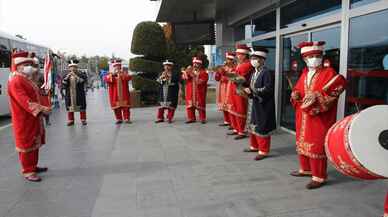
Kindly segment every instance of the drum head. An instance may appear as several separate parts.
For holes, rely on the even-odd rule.
[[[380,105],[378,106],[374,106],[360,112],[354,119],[350,127],[349,136],[349,144],[353,154],[363,167],[376,174],[384,177],[388,177],[388,105]]]

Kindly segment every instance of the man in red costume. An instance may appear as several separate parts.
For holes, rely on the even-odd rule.
[[[108,85],[110,103],[115,115],[116,120],[116,124],[120,124],[124,121],[129,124],[131,123],[130,118],[130,105],[131,107],[129,88],[128,82],[132,79],[132,76],[122,70],[121,60],[117,59],[113,59],[111,62],[114,71],[110,71],[107,76],[106,74],[105,80]]]
[[[185,122],[188,124],[196,122],[196,118],[195,111],[198,110],[199,112],[199,118],[202,124],[206,124],[206,100],[207,90],[208,74],[204,67],[203,68],[203,63],[201,59],[197,57],[194,57],[192,62],[193,66],[189,66],[186,70],[182,71],[182,79],[186,81],[185,94],[186,105],[187,117],[188,120]]]
[[[248,96],[243,92],[244,87],[248,87],[252,73],[253,73],[254,69],[251,64],[249,58],[250,48],[245,45],[237,45],[236,53],[237,59],[238,64],[235,70],[236,75],[229,79],[233,82],[232,83],[230,88],[231,100],[231,104],[229,109],[229,113],[233,122],[235,123],[233,127],[235,130],[227,134],[229,135],[238,135],[234,138],[237,140],[242,139],[247,137],[246,131],[247,107],[247,102]]]
[[[327,131],[336,122],[337,102],[339,96],[343,91],[345,87],[345,82],[336,82],[341,75],[337,74],[333,68],[323,67],[322,63],[324,46],[325,42],[304,42],[299,45],[301,49],[301,54],[307,66],[303,71],[291,94],[291,102],[296,111],[296,149],[299,156],[300,165],[300,169],[291,173],[292,176],[302,177],[305,176],[312,176],[312,180],[305,188],[312,189],[318,188],[325,184],[327,177],[327,160],[324,148],[324,141]]]
[[[228,90],[229,90],[230,82],[227,76],[226,77],[226,73],[230,73],[230,68],[234,70],[235,64],[234,65],[235,54],[231,52],[227,52],[225,56],[226,56],[226,60],[224,66],[218,68],[215,76],[215,80],[219,82],[218,86],[217,87],[217,97],[216,97],[218,109],[223,112],[224,122],[218,126],[230,126],[231,124],[230,116],[228,111],[227,104],[228,99],[230,94]]]
[[[31,54],[32,53],[24,52],[16,52],[12,54],[12,60],[16,70],[8,83],[8,90],[14,135],[16,148],[18,152],[23,174],[26,180],[33,182],[38,182],[42,180],[36,173],[46,172],[48,168],[42,168],[38,167],[39,149],[45,142],[45,132],[43,124],[42,115],[47,114],[50,110],[50,108],[41,105],[40,98],[39,88],[33,80],[34,69],[32,68],[33,60]]]

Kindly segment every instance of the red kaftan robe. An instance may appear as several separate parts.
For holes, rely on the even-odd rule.
[[[225,99],[226,97],[226,101],[225,104],[226,102],[225,108],[226,106],[226,111],[231,112],[233,102],[232,95],[233,95],[232,92],[235,91],[232,87],[232,83],[234,83],[228,79],[228,81],[226,87],[226,94]],[[231,71],[227,73],[237,73],[235,72],[236,68],[234,66]]]
[[[192,73],[187,74],[187,76],[182,76],[182,79],[186,80],[185,95],[186,104],[186,108],[194,108],[198,110],[206,110],[206,100],[207,90],[208,74],[206,70],[205,69],[201,69],[196,73],[195,74],[194,69]]]
[[[216,102],[219,110],[222,111],[226,111],[227,109],[227,92],[229,80],[225,75],[226,72],[224,68],[222,68],[217,71],[215,76],[215,80],[219,82],[217,86]]]
[[[113,109],[124,108],[128,108],[131,106],[129,88],[128,82],[133,78],[129,75],[121,72],[116,75],[109,73],[104,79],[108,85],[109,97],[112,110]]]
[[[40,101],[42,105],[50,108],[51,106],[50,95],[49,91],[42,88],[40,90]]]
[[[388,193],[387,193],[385,201],[384,210],[384,217],[388,217]]]
[[[16,148],[17,151],[23,153],[35,151],[45,143],[45,132],[42,119],[41,112],[48,112],[50,108],[41,105],[39,87],[31,80],[19,73],[15,72],[15,76],[11,77],[8,83],[8,92],[10,100],[10,107],[12,118],[13,129],[14,133]]]
[[[231,82],[230,89],[229,88],[230,93],[230,97],[231,101],[230,105],[229,112],[237,117],[242,118],[246,118],[247,112],[247,96],[240,96],[237,92],[237,86],[235,83]],[[254,71],[254,69],[251,64],[249,60],[248,60],[243,63],[237,65],[235,71],[238,75],[243,77],[246,81],[246,86],[248,87],[251,76]]]
[[[337,101],[338,97],[343,90],[345,86],[339,86],[336,93],[328,95],[323,89],[327,85],[338,75],[332,68],[322,68],[317,70],[311,81],[310,85],[307,84],[307,78],[308,70],[304,69],[301,76],[293,90],[291,102],[295,109],[296,113],[296,137],[297,153],[304,156],[315,159],[326,159],[324,148],[324,142],[327,131],[336,121],[337,107]],[[313,93],[317,95],[317,99],[316,106],[309,111],[302,110],[301,106],[303,102],[303,100],[307,93]],[[293,97],[297,93],[301,94],[299,100]]]

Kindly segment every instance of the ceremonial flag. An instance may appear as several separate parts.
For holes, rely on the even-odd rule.
[[[45,58],[44,65],[44,83],[41,87],[47,90],[51,89],[52,84],[51,79],[52,81],[51,77],[52,61],[52,60],[48,51],[47,54]]]

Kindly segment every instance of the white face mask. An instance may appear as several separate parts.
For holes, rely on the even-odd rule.
[[[258,59],[253,59],[250,61],[252,66],[255,68],[259,68],[261,65],[261,64]]]
[[[314,57],[310,58],[307,58],[305,61],[308,68],[317,68],[322,65],[322,58]]]
[[[34,68],[31,66],[24,66],[22,72],[27,75],[31,75],[34,71]]]
[[[114,73],[118,73],[119,71],[119,69],[115,68],[114,71]]]

